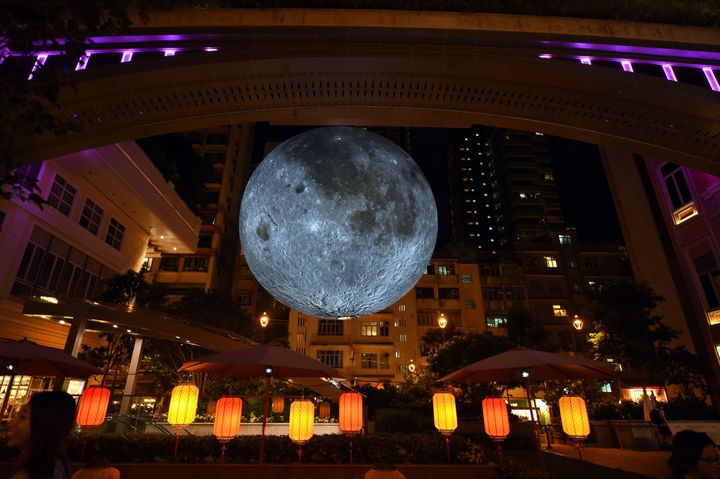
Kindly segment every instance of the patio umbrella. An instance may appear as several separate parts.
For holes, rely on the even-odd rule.
[[[0,342],[0,371],[4,371],[11,377],[0,411],[0,415],[4,416],[15,375],[53,376],[72,377],[85,377],[95,374],[102,373],[102,370],[59,349],[42,346],[27,340],[7,341]]]
[[[540,380],[603,379],[611,380],[615,378],[614,368],[608,363],[583,358],[519,347],[474,363],[443,377],[439,381],[478,382],[513,382],[531,380]],[[527,372],[528,376],[523,376],[523,372]]]
[[[283,347],[268,345],[254,347],[220,353],[185,362],[178,371],[184,371],[216,374],[226,376],[234,376],[265,377],[264,406],[259,462],[262,464],[264,460],[264,446],[269,394],[269,384],[271,377],[281,378],[332,378],[349,379],[346,375],[329,366],[308,356]]]

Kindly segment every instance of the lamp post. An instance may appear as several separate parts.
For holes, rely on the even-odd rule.
[[[445,316],[444,313],[440,313],[437,322],[442,332],[442,340],[444,344],[445,338],[445,328],[446,328],[448,324],[448,320]]]
[[[574,329],[573,336],[573,345],[575,350],[578,351],[579,349],[577,338],[578,333],[574,332],[577,331],[581,331],[584,326],[584,321],[579,315],[575,314],[571,323]]]
[[[269,323],[270,319],[266,312],[263,312],[259,319],[259,322],[262,329],[261,336],[261,343],[264,343],[264,338],[265,330]]]

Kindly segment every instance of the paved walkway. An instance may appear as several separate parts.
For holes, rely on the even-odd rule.
[[[603,448],[589,447],[582,450],[583,460],[599,465],[641,474],[658,479],[667,479],[671,472],[667,465],[667,460],[671,454],[667,451],[638,451],[615,448]],[[553,444],[552,450],[544,450],[548,453],[559,454],[577,459],[578,455],[574,446]]]

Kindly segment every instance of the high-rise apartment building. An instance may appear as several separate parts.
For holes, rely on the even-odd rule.
[[[643,162],[649,178],[651,193],[655,197],[659,222],[665,226],[676,261],[679,272],[675,279],[687,299],[684,303],[687,326],[697,353],[711,372],[710,382],[716,394],[720,394],[720,178],[697,170],[646,157]],[[683,326],[676,323],[683,318],[666,318],[666,322],[677,329],[684,330]]]
[[[199,239],[192,254],[150,253],[145,264],[149,271],[146,277],[148,281],[167,286],[171,298],[185,295],[193,291],[217,291],[230,294],[233,289],[237,253],[239,249],[238,230],[237,224],[242,191],[249,175],[249,168],[254,129],[253,125],[234,125],[190,132],[188,137],[199,160],[209,167],[202,181],[202,190],[192,207],[201,219]]]
[[[424,334],[439,327],[438,320],[441,314],[447,319],[447,326],[464,331],[485,331],[483,301],[480,286],[480,273],[477,265],[464,263],[448,259],[433,259],[416,286],[390,307],[373,315],[345,320],[316,318],[291,309],[289,323],[289,339],[291,348],[313,357],[361,381],[371,382],[384,381],[398,382],[404,380],[407,374],[427,365],[427,358],[431,351],[422,339]]]
[[[573,349],[577,346],[570,324],[575,314],[583,315],[587,302],[587,292],[605,282],[628,280],[630,273],[624,248],[611,244],[580,244],[574,230],[566,227],[546,139],[542,133],[503,130],[484,127],[474,127],[466,130],[458,130],[453,137],[449,157],[453,242],[451,250],[466,261],[477,261],[480,265],[486,309],[485,324],[492,329],[504,325],[511,307],[519,306],[530,311],[534,319],[552,333],[551,339],[561,348]]]

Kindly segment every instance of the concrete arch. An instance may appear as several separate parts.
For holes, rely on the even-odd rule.
[[[87,74],[74,91],[63,92],[62,114],[82,127],[80,133],[29,139],[25,156],[28,162],[102,144],[174,131],[231,123],[268,120],[283,123],[468,127],[473,123],[538,131],[652,155],[720,174],[720,111],[717,93],[701,88],[570,63],[546,62],[525,49],[476,40],[420,44],[412,35],[388,41],[373,41],[366,33],[362,41],[331,29],[303,33],[295,38],[279,35],[280,41],[255,41],[225,49],[222,56],[190,55],[164,62],[115,65]]]

